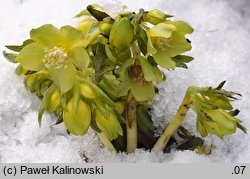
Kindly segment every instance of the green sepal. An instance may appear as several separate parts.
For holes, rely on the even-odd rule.
[[[5,51],[3,51],[3,55],[9,62],[14,63],[18,63],[16,60],[17,54],[13,53],[8,53]]]
[[[18,52],[19,52],[27,45],[34,42],[32,39],[28,39],[24,41],[22,45],[18,46],[19,45],[6,45],[5,47],[13,51]]]
[[[178,55],[174,57],[172,57],[172,60],[176,63],[176,67],[185,68],[187,69],[188,68],[186,64],[187,63],[191,62],[194,58],[190,56],[182,55]]]
[[[155,89],[153,84],[151,84],[144,86],[146,85],[140,85],[136,84],[133,82],[131,82],[130,87],[131,90],[136,100],[136,101],[141,102],[145,101],[152,100],[155,94]]]
[[[145,80],[148,81],[154,81],[158,83],[160,83],[164,81],[164,77],[162,71],[156,66],[151,65],[151,64],[148,60],[141,56],[138,57],[138,58],[140,62],[144,76]]]

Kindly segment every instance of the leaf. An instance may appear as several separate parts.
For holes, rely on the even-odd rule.
[[[22,45],[18,46],[19,45],[6,45],[5,47],[13,51],[18,52],[19,52],[27,45],[34,42],[32,39],[28,39],[24,41]]]
[[[177,147],[177,149],[184,150],[194,150],[199,146],[203,145],[204,141],[204,140],[198,137],[192,136],[192,137],[187,140],[186,140],[181,144]]]
[[[104,18],[109,17],[110,17],[105,11],[103,8],[95,4],[91,4],[93,5],[89,5],[88,4],[87,9],[91,15],[97,19],[98,21],[102,21]]]
[[[172,57],[172,60],[176,63],[176,67],[185,68],[187,69],[188,68],[186,64],[187,63],[191,62],[194,58],[189,56],[183,55],[178,55],[174,57]]]
[[[147,109],[142,105],[138,105],[136,111],[136,116],[138,127],[142,132],[150,138],[154,135],[154,127],[153,123],[151,119],[151,117]]]
[[[57,125],[62,123],[63,121],[62,115],[60,115],[54,125]]]
[[[223,81],[218,85],[219,86],[214,89],[218,90],[221,90],[225,84],[226,82],[227,81]]]
[[[116,63],[117,59],[117,57],[113,49],[111,48],[113,47],[107,44],[105,46],[105,50],[108,57],[113,63]]]
[[[81,12],[74,16],[74,18],[78,18],[84,16],[91,16],[90,12],[89,11],[85,9],[86,10],[81,11]]]
[[[93,60],[93,64],[95,71],[95,81],[99,82],[99,81],[102,77],[102,75],[106,68],[105,69],[105,65],[107,58],[108,58],[106,54],[105,47],[103,44],[99,44],[99,43],[93,46],[93,54],[94,52]]]
[[[138,40],[138,44],[142,53],[145,55],[147,54],[147,48],[148,38],[145,30],[141,27],[139,28],[140,30],[137,38]]]
[[[247,134],[247,128],[242,125],[239,123],[237,123],[237,128],[241,129],[243,132]]]
[[[240,112],[240,110],[236,109],[229,112],[229,114],[233,116],[237,116]]]

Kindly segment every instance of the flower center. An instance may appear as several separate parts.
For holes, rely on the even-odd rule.
[[[167,49],[165,48],[169,46],[171,47],[172,46],[167,43],[171,40],[171,38],[169,39],[162,37],[156,37],[152,39],[153,43],[154,46],[163,50]]]
[[[67,52],[64,51],[64,49],[56,47],[52,48],[54,49],[45,49],[45,55],[43,61],[44,64],[46,68],[48,68],[53,67],[57,69],[60,68],[67,68],[68,59],[68,55]]]

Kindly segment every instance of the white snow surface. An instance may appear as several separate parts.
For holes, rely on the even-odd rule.
[[[140,7],[149,10],[155,8],[160,9],[167,13],[175,15],[175,19],[181,19],[187,21],[194,27],[195,31],[190,37],[194,49],[189,54],[195,57],[194,61],[188,64],[189,70],[179,69],[172,71],[165,71],[167,76],[167,82],[160,86],[160,93],[156,96],[153,111],[153,119],[156,125],[163,128],[175,113],[185,93],[186,88],[191,85],[204,86],[217,86],[222,80],[227,80],[226,89],[239,92],[243,95],[242,99],[234,103],[235,107],[241,109],[239,116],[245,126],[250,129],[249,109],[250,103],[250,59],[250,53],[249,49],[250,43],[250,0],[198,0],[194,1],[186,0],[156,0],[152,1],[142,0],[128,0],[124,1],[110,0],[76,0],[72,1],[66,0],[1,0],[0,13],[0,49],[5,50],[4,44],[20,44],[29,37],[30,30],[46,23],[51,23],[58,27],[69,24],[74,25],[80,20],[71,18],[91,3],[97,3],[105,7],[114,14],[122,9],[122,5],[127,5],[130,10],[137,11]],[[179,151],[173,150],[167,154],[146,151],[139,149],[133,154],[128,155],[124,153],[114,154],[105,150],[92,130],[84,137],[71,136],[67,135],[63,124],[54,126],[55,117],[48,114],[44,115],[42,128],[38,127],[37,116],[40,102],[38,98],[27,91],[23,84],[23,77],[19,77],[14,73],[16,65],[7,62],[1,54],[0,59],[0,162],[90,162],[168,162],[172,163],[207,162],[250,162],[250,137],[239,130],[234,135],[226,137],[222,140],[214,136],[210,136],[205,140],[208,147],[211,143],[216,145],[211,155],[205,156],[192,151]],[[190,111],[183,125],[198,136],[195,127],[195,115]]]

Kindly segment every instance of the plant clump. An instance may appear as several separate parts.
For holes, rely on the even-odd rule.
[[[64,123],[68,133],[81,136],[87,133],[90,127],[95,131],[104,145],[111,151],[125,151],[129,153],[134,152],[136,148],[141,148],[169,152],[169,146],[173,143],[177,143],[177,149],[184,150],[196,150],[200,153],[210,153],[204,149],[204,138],[208,135],[216,135],[221,138],[235,133],[237,128],[246,132],[246,128],[242,125],[240,120],[235,117],[239,112],[231,104],[240,94],[223,90],[224,81],[217,88],[207,87],[198,87],[192,86],[188,88],[185,96],[176,114],[159,137],[155,135],[155,127],[152,121],[150,112],[153,104],[153,99],[158,90],[157,85],[164,82],[166,77],[161,68],[171,71],[180,68],[188,68],[187,64],[195,58],[183,54],[193,48],[187,35],[193,33],[193,28],[186,22],[172,20],[172,16],[157,9],[147,11],[140,9],[138,13],[132,12],[123,12],[114,17],[110,16],[103,8],[97,5],[90,5],[75,17],[84,19],[75,27],[67,25],[59,29],[51,24],[46,24],[30,31],[30,39],[25,40],[22,45],[10,45],[5,47],[15,52],[11,53],[4,51],[4,56],[10,61],[18,64],[15,74],[24,76],[24,82],[27,89],[38,96],[41,100],[38,118],[39,124],[42,125],[42,117],[45,111],[57,116],[56,124]],[[197,115],[196,124],[200,137],[194,136],[181,125],[189,109],[193,110]],[[173,136],[176,132],[179,139]]]

